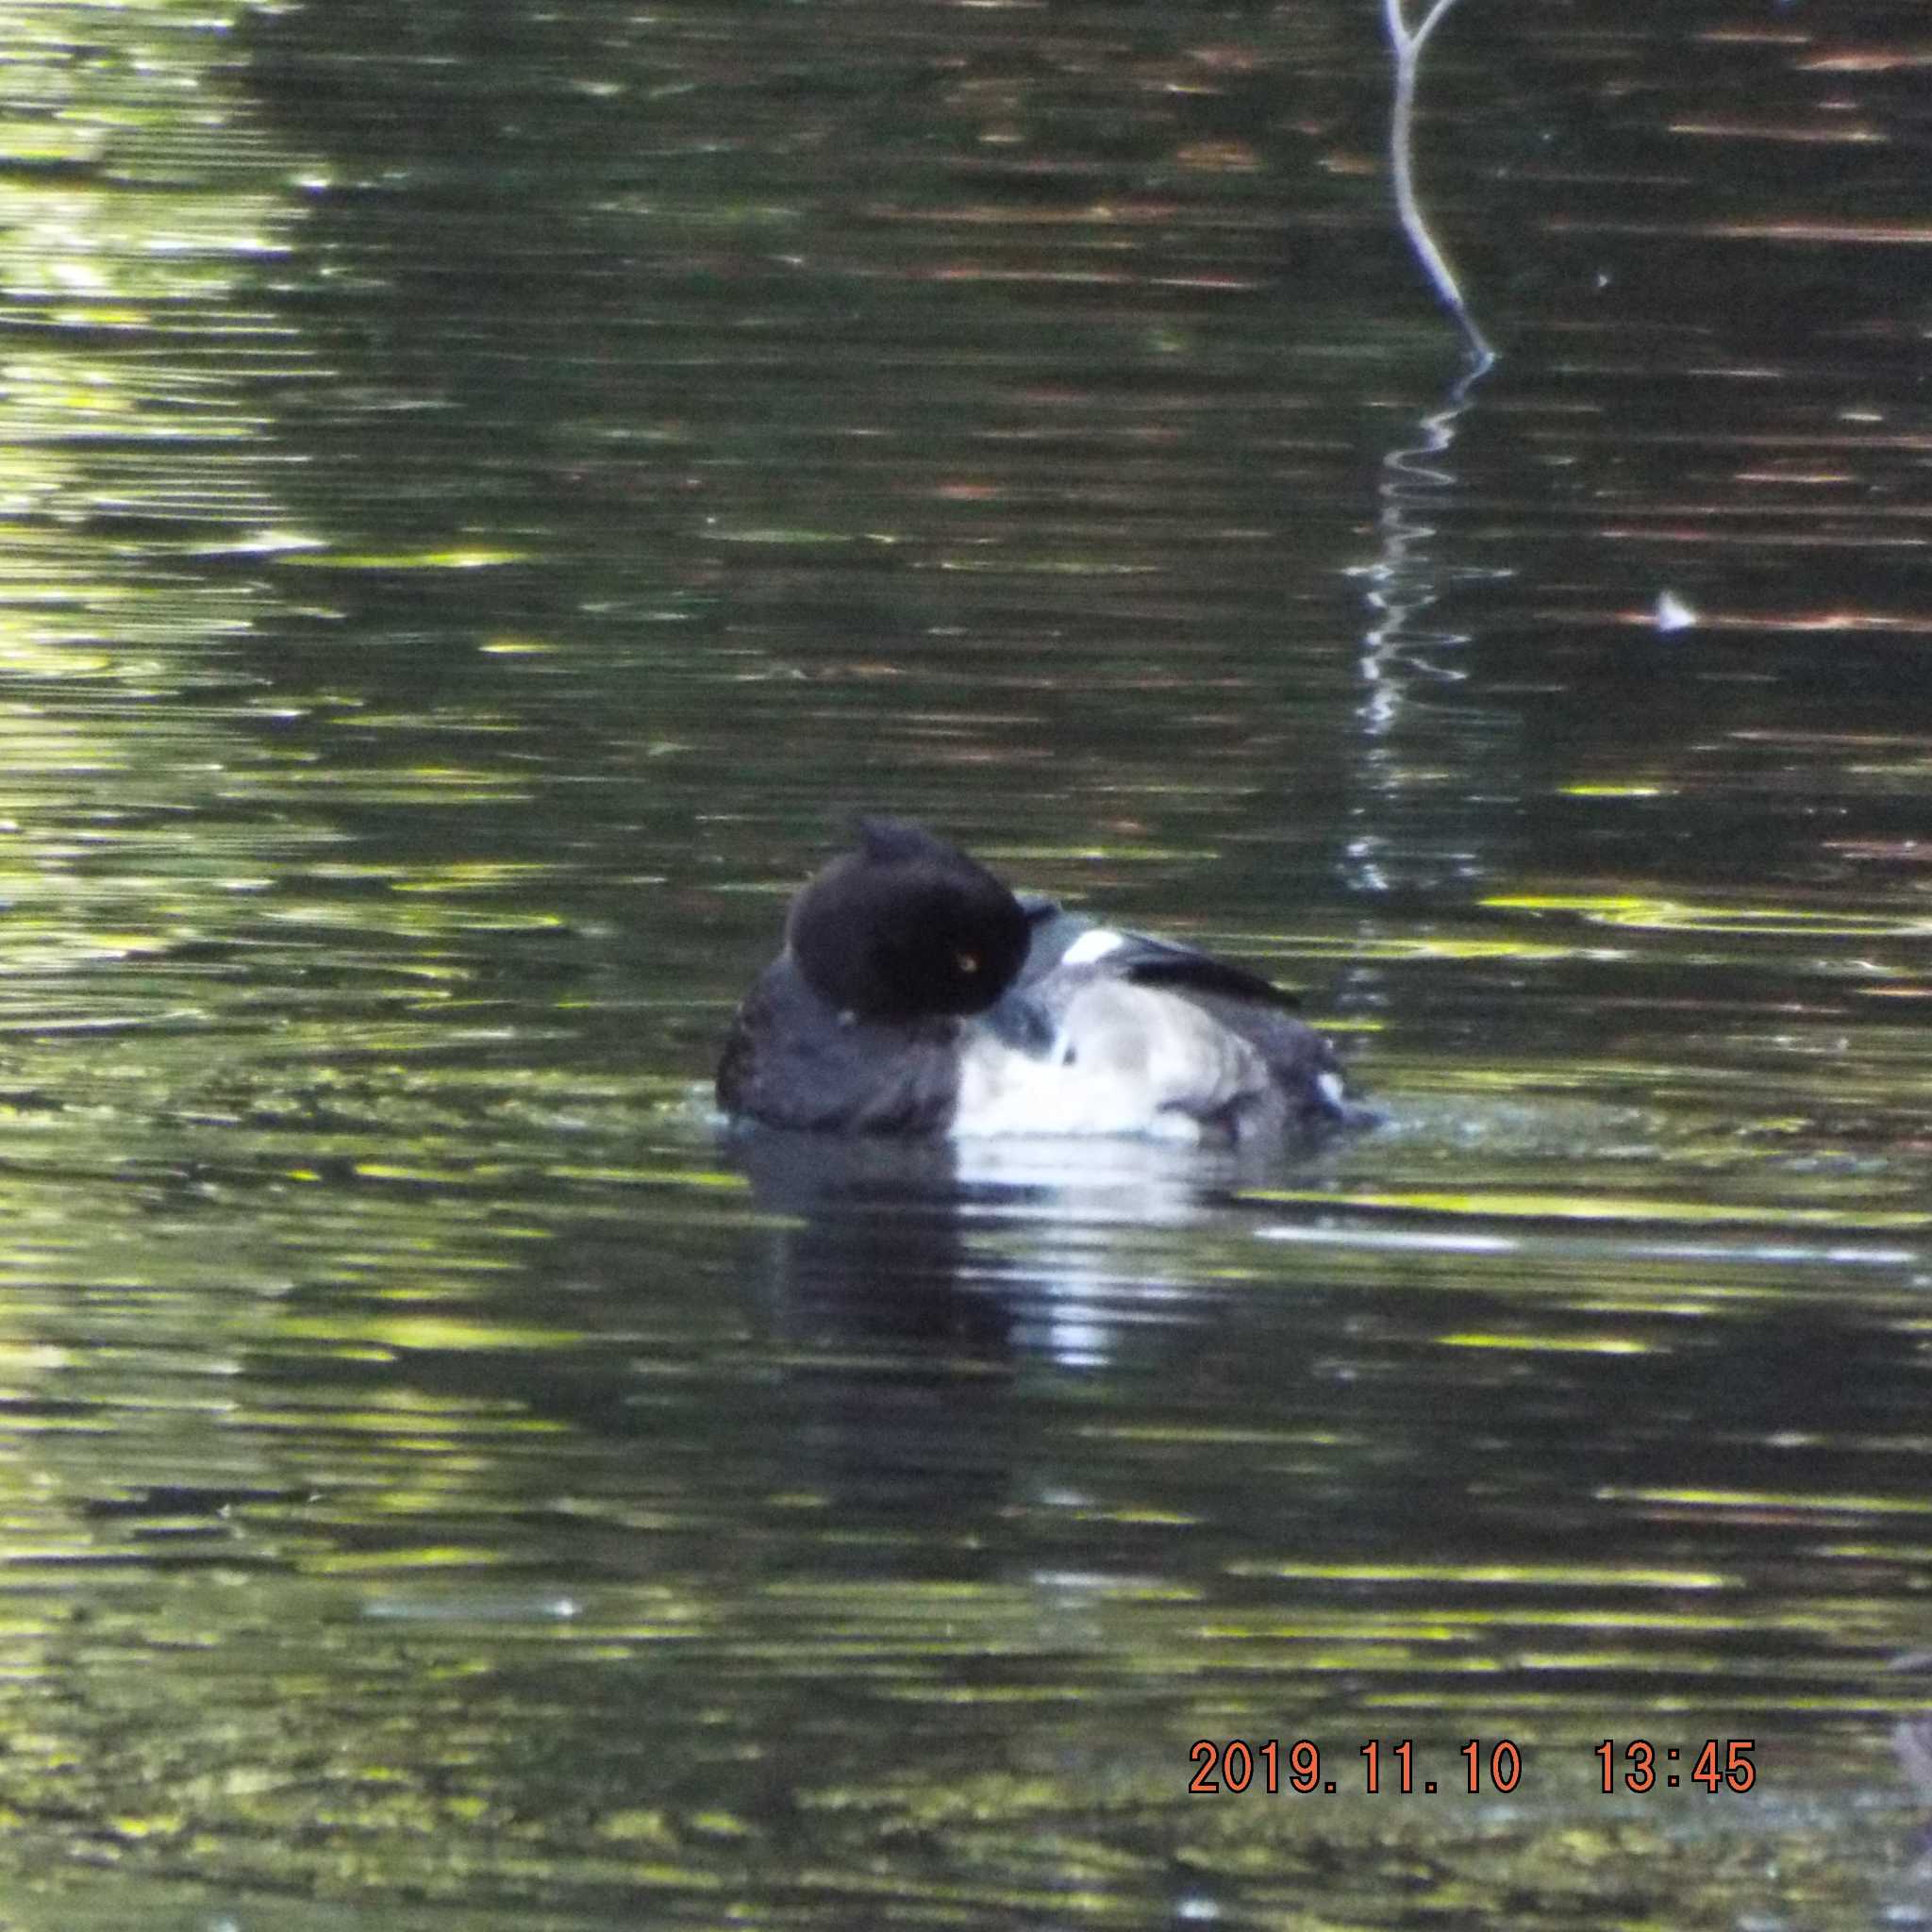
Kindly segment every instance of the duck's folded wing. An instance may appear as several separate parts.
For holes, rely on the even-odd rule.
[[[1299,1007],[1299,998],[1255,972],[1209,955],[1133,935],[1134,951],[1124,963],[1124,974],[1137,984],[1166,989],[1186,994],[1215,995],[1231,999],[1252,1001],[1279,1010],[1291,1011]]]
[[[1296,1010],[1300,1000],[1257,972],[1179,943],[1147,935],[1101,925],[1070,913],[1053,900],[1023,896],[1022,904],[1031,928],[1031,942],[1020,983],[1024,989],[1059,967],[1096,966],[1112,977],[1191,995],[1216,995],[1227,999],[1254,1001],[1282,1010]]]

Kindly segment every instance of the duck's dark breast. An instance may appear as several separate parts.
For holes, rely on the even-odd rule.
[[[958,1094],[959,1022],[949,1018],[904,1024],[844,1020],[807,984],[789,960],[782,959],[767,970],[734,1017],[718,1067],[716,1091],[724,1111],[776,1127],[926,1138],[942,1135],[951,1124]]]

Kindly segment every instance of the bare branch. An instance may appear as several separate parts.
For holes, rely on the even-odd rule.
[[[1420,56],[1428,38],[1456,4],[1456,0],[1436,0],[1412,33],[1405,21],[1402,0],[1384,0],[1387,26],[1397,68],[1391,134],[1391,171],[1398,215],[1405,233],[1436,291],[1462,328],[1473,359],[1483,369],[1494,360],[1494,352],[1469,308],[1448,261],[1430,232],[1416,193],[1413,166],[1413,121]]]

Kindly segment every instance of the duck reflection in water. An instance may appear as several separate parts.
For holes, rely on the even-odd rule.
[[[1209,1316],[1219,1297],[1183,1272],[1206,1199],[1231,1182],[1238,1157],[1228,1150],[1174,1149],[1134,1141],[966,1143],[826,1134],[755,1133],[735,1148],[766,1215],[748,1285],[772,1340],[795,1424],[799,1469],[843,1498],[958,1510],[965,1498],[1004,1501],[1031,1405],[1014,1400],[1033,1367],[1169,1375],[1218,1332]],[[1162,1240],[1168,1229],[1183,1232],[1171,1254]]]
[[[1092,1366],[1117,1358],[1125,1327],[1144,1333],[1150,1304],[1185,1292],[1160,1266],[1148,1231],[1193,1226],[1243,1178],[1236,1156],[1228,1151],[1175,1150],[1127,1141],[960,1144],[858,1137],[763,1133],[742,1137],[736,1149],[760,1208],[780,1218],[768,1234],[759,1276],[771,1317],[794,1338],[950,1345],[1048,1357],[1065,1366]]]

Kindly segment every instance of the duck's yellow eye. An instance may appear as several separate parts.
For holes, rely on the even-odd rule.
[[[956,955],[956,962],[962,974],[971,975],[978,972],[980,963],[976,956],[963,952]]]

